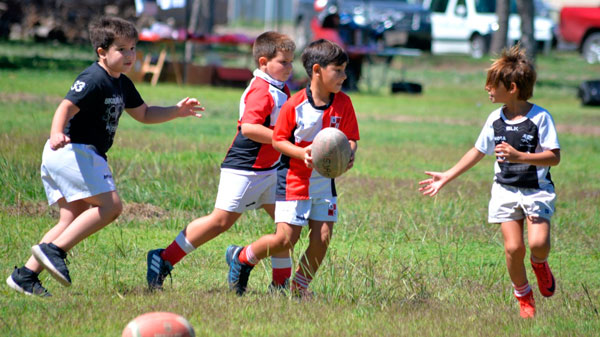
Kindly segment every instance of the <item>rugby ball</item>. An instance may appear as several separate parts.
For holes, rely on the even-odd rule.
[[[195,333],[193,328],[187,320],[183,317],[174,313],[166,312],[151,312],[140,315],[128,323],[122,333],[122,337],[195,337]]]
[[[329,178],[335,178],[341,175],[346,171],[351,155],[351,149],[348,139],[344,133],[336,128],[328,127],[321,130],[314,138],[311,149],[313,166],[316,171],[323,176]]]

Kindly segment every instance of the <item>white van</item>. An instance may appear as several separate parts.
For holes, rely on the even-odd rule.
[[[423,5],[431,10],[432,36],[432,53],[467,53],[477,58],[481,58],[489,49],[492,35],[499,28],[497,17],[495,13],[496,5],[496,0],[425,0]],[[555,24],[548,14],[540,15],[541,8],[544,4],[540,1],[534,1],[535,12],[534,23],[534,37],[543,51],[547,52],[551,48],[554,36],[553,31]],[[507,39],[510,45],[515,43],[521,38],[521,31],[520,27],[521,21],[516,9],[516,0],[510,0],[510,10]]]

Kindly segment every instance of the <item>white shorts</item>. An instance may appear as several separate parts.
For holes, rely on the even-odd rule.
[[[304,200],[277,201],[275,211],[275,222],[278,223],[283,222],[294,225],[300,226],[304,226],[308,225],[309,220],[337,222],[338,215],[337,202],[336,196],[331,198],[319,198]]]
[[[491,198],[489,204],[488,222],[493,223],[500,223],[515,220],[523,219],[526,217],[540,217],[549,220],[554,213],[556,196],[553,185],[549,185],[544,189],[520,188],[501,184],[494,182],[491,191]]]
[[[265,204],[275,204],[276,170],[264,171],[252,171],[238,170],[223,168],[221,171],[218,192],[215,204],[215,208],[231,212],[242,213],[247,210],[256,209],[261,207]]]
[[[41,177],[48,201],[49,205],[53,204],[63,197],[69,202],[116,190],[116,186],[110,169],[106,160],[96,153],[94,146],[83,144],[68,144],[61,148],[55,151],[50,148],[49,141],[47,141],[44,147],[42,158],[41,171]]]

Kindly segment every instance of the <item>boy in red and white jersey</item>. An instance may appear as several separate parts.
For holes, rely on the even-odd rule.
[[[359,133],[355,112],[349,97],[341,92],[342,84],[346,78],[345,69],[348,62],[348,56],[340,46],[330,41],[321,39],[313,42],[303,51],[302,62],[310,78],[310,86],[292,96],[284,105],[279,115],[273,134],[273,147],[282,153],[281,162],[277,175],[277,197],[275,215],[277,230],[275,234],[265,235],[247,247],[229,246],[226,253],[226,260],[230,267],[228,278],[229,286],[240,295],[245,292],[250,271],[262,258],[292,249],[299,238],[303,227],[307,226],[311,229],[309,246],[300,261],[291,285],[292,293],[301,297],[311,294],[306,290],[325,256],[338,214],[337,197],[334,179],[324,177],[312,168],[311,145],[314,138],[321,129],[328,127],[337,127],[348,137],[352,152],[348,170],[353,166]]]
[[[236,134],[221,166],[220,182],[214,210],[211,214],[197,219],[186,226],[166,249],[155,249],[148,252],[147,259],[147,281],[150,289],[160,289],[166,277],[177,263],[185,256],[203,244],[229,229],[245,210],[263,208],[274,219],[276,172],[281,154],[273,148],[271,140],[274,126],[283,103],[290,97],[290,91],[285,83],[291,75],[295,48],[295,44],[288,36],[275,32],[266,32],[258,36],[253,46],[253,53],[257,66],[253,78],[241,97]],[[273,280],[271,287],[283,287],[291,275],[292,262],[286,250],[272,258],[273,272]]]

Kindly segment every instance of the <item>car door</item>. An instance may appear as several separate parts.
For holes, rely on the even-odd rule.
[[[452,52],[465,53],[469,51],[469,45],[468,41],[471,33],[468,25],[467,0],[432,0],[430,5],[432,26],[432,53],[441,53]]]

